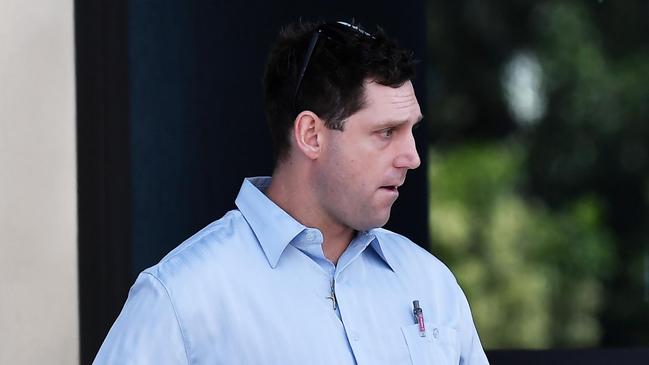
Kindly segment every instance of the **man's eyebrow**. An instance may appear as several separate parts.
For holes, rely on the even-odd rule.
[[[385,121],[380,121],[378,124],[378,128],[382,129],[385,128],[395,127],[401,125],[407,124],[410,122],[407,120],[383,120]],[[413,122],[413,127],[418,125],[423,119],[423,115],[420,115],[415,122],[414,124]]]

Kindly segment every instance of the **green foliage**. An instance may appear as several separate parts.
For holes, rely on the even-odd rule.
[[[602,295],[600,280],[606,276],[614,259],[610,255],[611,242],[605,228],[601,226],[601,207],[593,196],[585,196],[576,200],[574,204],[559,212],[551,212],[540,202],[524,196],[519,190],[523,160],[520,146],[513,142],[495,144],[469,145],[442,151],[431,151],[429,171],[430,195],[430,222],[433,252],[451,267],[471,300],[473,313],[484,345],[488,348],[540,348],[555,345],[573,345],[584,346],[596,344],[599,339],[600,329],[597,317]]]
[[[431,1],[428,5],[430,60],[427,71],[431,90],[427,100],[430,140],[435,147],[431,157],[431,227],[434,244],[432,251],[446,260],[467,288],[484,342],[490,347],[641,346],[649,345],[649,151],[649,4],[644,0],[610,1],[570,0],[523,0],[505,3],[470,1]],[[532,99],[536,95],[540,113],[521,114],[519,106]]]

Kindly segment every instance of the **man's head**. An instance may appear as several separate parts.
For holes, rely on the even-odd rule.
[[[290,198],[299,200],[307,211],[297,212],[298,218],[317,226],[330,226],[366,230],[384,225],[389,218],[391,207],[398,196],[398,187],[403,184],[408,170],[416,168],[420,162],[415,146],[412,130],[422,116],[411,82],[414,72],[412,53],[401,49],[380,30],[372,35],[354,26],[342,23],[312,24],[299,23],[288,27],[281,33],[268,62],[265,81],[267,111],[278,159],[275,176],[281,176],[284,185],[290,181]]]
[[[290,149],[290,136],[296,116],[303,110],[310,110],[324,120],[328,128],[340,130],[344,128],[345,119],[362,108],[364,104],[364,87],[366,79],[372,80],[381,85],[398,87],[414,77],[415,70],[412,52],[401,48],[379,28],[373,35],[354,25],[340,22],[319,23],[297,22],[285,27],[280,33],[270,54],[266,67],[264,80],[265,96],[265,108],[272,136],[275,156],[278,163],[287,157]]]

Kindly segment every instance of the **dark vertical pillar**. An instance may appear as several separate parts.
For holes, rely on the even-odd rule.
[[[131,281],[130,261],[131,231],[130,157],[128,140],[129,126],[128,109],[129,101],[127,56],[126,1],[114,0],[99,0],[95,1],[75,1],[76,80],[77,96],[78,235],[80,334],[81,363],[90,364],[107,330],[119,312]]]
[[[425,49],[425,13],[421,2],[409,0],[400,3],[398,7],[386,0],[345,4],[320,0],[303,3],[258,1],[224,3],[211,1],[130,1],[129,13],[131,117],[131,138],[133,189],[133,273],[155,263],[166,253],[191,234],[233,207],[233,202],[243,177],[272,173],[270,140],[262,107],[262,73],[269,47],[281,26],[296,19],[357,20],[370,29],[379,24],[423,60]],[[427,244],[426,123],[416,131],[416,136],[422,159],[422,167],[411,173],[393,212],[388,228],[405,234],[423,246]],[[415,86],[423,108],[426,94],[422,62]]]

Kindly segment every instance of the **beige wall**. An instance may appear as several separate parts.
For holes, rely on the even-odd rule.
[[[76,185],[73,8],[73,0],[45,1],[0,0],[0,364],[78,364],[78,338]]]

